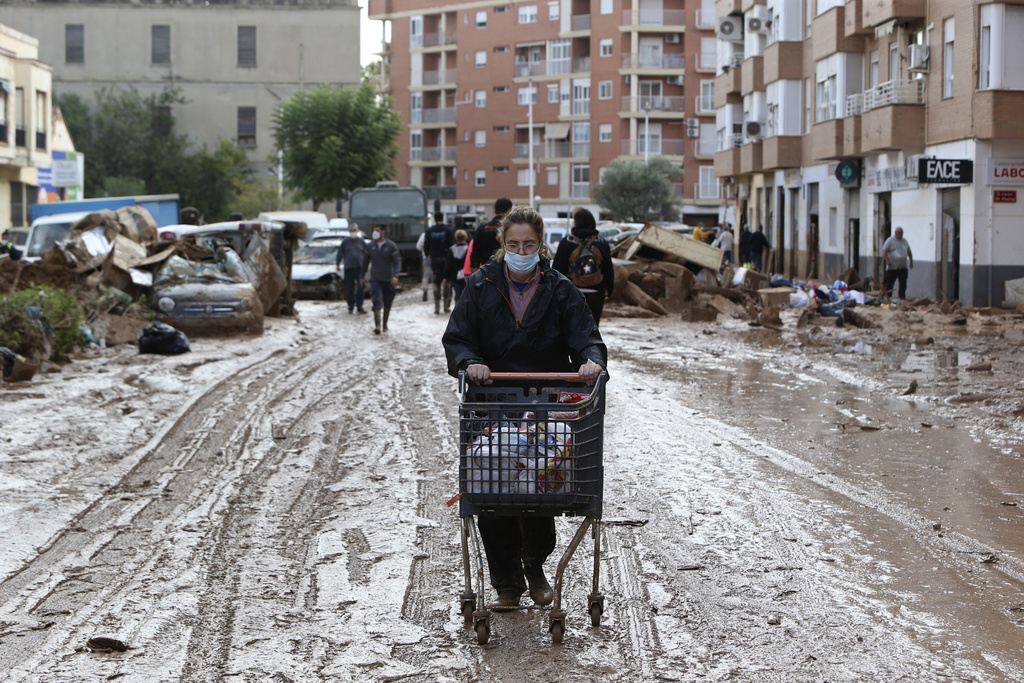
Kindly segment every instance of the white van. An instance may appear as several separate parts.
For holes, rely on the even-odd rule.
[[[86,211],[43,216],[32,222],[24,249],[23,260],[30,261],[37,261],[59,241],[66,241],[70,236],[72,226],[93,212]]]
[[[307,233],[304,239],[308,240],[318,231],[326,230],[329,226],[329,220],[325,214],[315,211],[271,211],[267,212],[261,212],[258,217],[258,221],[300,222],[304,222],[307,227]]]

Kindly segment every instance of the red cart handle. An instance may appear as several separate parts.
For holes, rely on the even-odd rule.
[[[492,380],[559,380],[575,382],[584,382],[579,373],[563,372],[542,372],[538,373],[524,372],[491,372],[488,377]]]

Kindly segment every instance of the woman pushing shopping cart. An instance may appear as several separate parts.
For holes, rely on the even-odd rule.
[[[460,503],[466,582],[461,608],[483,643],[490,634],[489,610],[480,579],[477,592],[472,590],[469,552],[472,516],[476,516],[493,588],[498,596],[494,609],[516,609],[528,585],[531,600],[542,607],[554,603],[549,624],[554,641],[559,642],[565,629],[565,614],[561,611],[560,578],[569,558],[601,511],[601,440],[603,429],[603,374],[608,355],[583,296],[568,279],[551,269],[539,213],[527,206],[516,206],[504,216],[499,232],[500,248],[489,262],[467,280],[465,292],[454,310],[443,338],[450,374],[460,378]],[[558,567],[553,590],[542,566],[555,547],[554,515],[583,515],[585,520]],[[595,582],[590,608],[593,623],[598,622],[604,602],[597,590],[598,538],[595,526]]]

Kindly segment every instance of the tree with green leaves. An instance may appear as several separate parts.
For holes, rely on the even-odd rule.
[[[602,183],[593,188],[592,198],[617,221],[640,222],[661,220],[674,221],[679,220],[679,201],[673,194],[672,183],[682,178],[683,170],[663,156],[650,157],[648,164],[638,160],[617,159],[611,162],[604,174]]]
[[[295,201],[312,200],[314,211],[323,202],[333,199],[346,199],[351,191],[360,187],[373,187],[378,181],[392,179],[396,173],[394,160],[398,153],[397,137],[401,128],[400,116],[392,109],[390,98],[378,99],[372,83],[365,82],[357,89],[336,89],[326,85],[307,91],[300,91],[279,106],[274,115],[276,144],[282,155],[285,187],[293,189]]]

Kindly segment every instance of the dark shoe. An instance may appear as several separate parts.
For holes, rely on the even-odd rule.
[[[349,310],[348,308],[348,313],[351,314],[355,313],[354,312],[354,310],[350,308]]]
[[[505,607],[514,607],[519,605],[520,599],[519,593],[513,590],[504,590],[498,592],[497,605]]]
[[[358,314],[366,314],[366,312],[364,309],[360,308],[357,311]]]
[[[373,310],[374,317],[374,321],[375,325],[374,329],[374,333],[379,335],[381,332],[381,315],[380,310]]]
[[[388,321],[390,313],[391,308],[383,308],[383,331],[386,332],[388,331]]]
[[[532,600],[537,604],[543,606],[549,605],[553,600],[553,591],[544,574],[542,566],[531,567],[524,567],[526,576],[529,586],[529,593]]]

